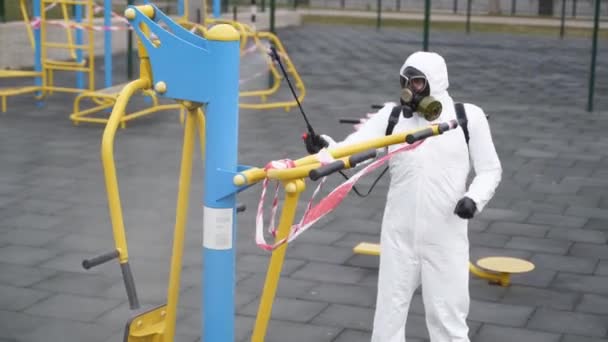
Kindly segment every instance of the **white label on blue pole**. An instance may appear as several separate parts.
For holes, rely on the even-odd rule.
[[[214,208],[204,207],[203,232],[203,247],[218,250],[232,249],[233,210],[233,208]]]

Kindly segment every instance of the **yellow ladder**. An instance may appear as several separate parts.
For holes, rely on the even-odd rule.
[[[72,87],[54,86],[54,71],[67,71],[82,72],[86,74],[88,82],[87,90],[95,90],[94,63],[94,32],[92,29],[94,25],[94,2],[91,0],[41,0],[41,5],[43,9],[41,12],[41,60],[43,72],[42,74],[44,89],[49,93],[56,91],[79,93],[85,90]],[[63,20],[63,24],[69,28],[66,28],[67,36],[67,42],[48,41],[48,30],[49,22],[46,12],[44,8],[53,4],[57,4],[61,6]],[[82,6],[82,21],[77,23],[69,19],[68,5],[77,5]],[[53,49],[69,50],[70,54],[71,60],[57,60],[49,58],[49,52]],[[84,29],[85,33],[83,39],[84,43],[79,44],[75,44],[72,34],[73,29],[79,30],[78,26]],[[82,51],[86,58],[79,62],[77,57],[76,51]]]

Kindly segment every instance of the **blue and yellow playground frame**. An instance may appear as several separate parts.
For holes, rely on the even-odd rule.
[[[235,318],[234,308],[236,261],[235,255],[237,210],[236,197],[239,192],[267,178],[281,182],[286,193],[275,242],[288,236],[296,214],[299,197],[306,187],[305,178],[316,179],[375,156],[376,149],[405,142],[409,143],[441,134],[458,126],[457,122],[435,124],[419,130],[394,134],[360,143],[328,150],[337,162],[322,166],[314,154],[295,160],[293,169],[268,169],[238,165],[239,71],[240,54],[239,33],[231,24],[219,24],[211,27],[204,38],[192,33],[168,17],[151,3],[139,6],[129,6],[125,12],[139,39],[140,75],[121,90],[104,131],[102,141],[102,160],[115,246],[111,252],[83,261],[83,267],[90,268],[115,259],[119,261],[131,310],[140,309],[133,275],[129,266],[127,244],[113,151],[115,136],[129,100],[136,92],[153,89],[162,96],[174,100],[188,111],[185,122],[175,225],[166,304],[142,313],[138,312],[126,323],[124,342],[168,342],[174,339],[178,304],[182,261],[195,140],[198,132],[203,147],[205,175],[204,182],[203,268],[201,340],[208,342],[234,342]],[[264,342],[287,247],[286,243],[273,249],[251,339],[255,342]],[[487,276],[498,282],[503,275],[484,271]],[[174,63],[177,57],[181,63]]]

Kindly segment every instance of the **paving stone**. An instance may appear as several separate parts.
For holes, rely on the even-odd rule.
[[[371,333],[369,332],[362,331],[358,330],[346,329],[342,331],[338,337],[334,342],[369,342],[371,338]]]
[[[269,256],[263,256],[244,254],[246,255],[239,256],[237,263],[237,270],[242,271],[259,273],[266,274],[270,260]],[[292,258],[291,248],[288,248],[288,256],[291,258],[286,258],[284,261],[281,273],[283,275],[288,275],[292,273],[296,270],[302,267],[307,261]]]
[[[302,323],[309,322],[325,309],[329,304],[304,300],[276,297],[273,303],[271,318],[285,321],[298,322]],[[239,314],[256,317],[259,305],[259,299],[249,304],[239,311]],[[322,324],[328,325],[328,321]]]
[[[366,234],[354,233],[346,233],[343,238],[333,244],[333,245],[343,247],[349,248],[353,248],[357,245],[362,242],[379,243],[380,238],[379,235]]]
[[[412,314],[408,314],[406,326],[406,337],[408,341],[411,337],[426,340],[430,339],[426,323],[425,317],[423,316]]]
[[[507,222],[494,222],[488,227],[487,231],[493,233],[509,235],[517,236],[540,237],[544,237],[549,230],[550,227],[542,225],[536,225],[523,223]]]
[[[604,220],[608,219],[608,209],[595,208],[587,207],[572,205],[566,210],[565,215],[582,217],[587,218],[595,218]]]
[[[507,289],[505,294],[501,301],[504,303],[518,305],[530,305],[532,304],[537,307],[544,307],[559,310],[567,310],[572,311],[579,300],[580,294],[569,292],[552,290],[543,288],[538,288],[523,286],[512,285]]]
[[[503,297],[506,292],[506,288],[489,284],[486,280],[474,277],[472,274],[469,283],[469,288],[470,298],[477,300],[484,301],[490,301],[494,302],[498,301]]]
[[[568,206],[568,207],[563,214],[572,216],[576,216],[590,218],[585,215],[576,215],[572,214],[568,211],[571,206],[583,207],[594,208],[599,204],[600,200],[599,196],[591,197],[593,196],[564,195],[547,195],[544,199],[546,202],[556,204],[564,204]]]
[[[58,226],[63,222],[63,218],[57,216],[47,215],[32,213],[20,213],[13,217],[5,220],[4,219],[2,224],[7,226],[16,228],[37,229],[45,230],[47,229],[51,229]]]
[[[608,276],[608,260],[601,260],[598,264],[596,269],[594,273],[596,275],[603,275]]]
[[[486,207],[477,217],[480,219],[490,221],[502,221],[523,222],[530,216],[529,212],[525,211],[518,211],[506,209],[488,208]]]
[[[332,283],[345,283],[356,284],[367,275],[367,271],[353,267],[325,264],[314,262],[310,262],[295,272],[291,276],[292,278],[331,282]]]
[[[608,220],[589,218],[584,228],[585,229],[595,230],[604,231],[608,231]]]
[[[537,268],[575,273],[592,273],[596,266],[597,260],[593,259],[569,256],[563,256],[548,254],[539,254],[534,255],[530,261],[535,264]]]
[[[608,245],[589,244],[589,243],[576,242],[572,246],[569,252],[570,255],[583,257],[604,259],[608,259]]]
[[[602,276],[590,276],[577,274],[563,273],[559,273],[552,284],[553,287],[557,289],[563,289],[585,293],[593,293],[603,295],[608,294],[608,277]]]
[[[578,335],[564,335],[564,336],[561,342],[608,342],[608,339],[595,338],[591,338]]]
[[[529,328],[541,330],[549,332],[575,334],[592,337],[602,337],[606,335],[607,329],[606,318],[578,313],[545,309],[539,309],[534,314],[528,324]]]
[[[327,231],[310,229],[304,234],[300,235],[297,239],[297,243],[308,243],[321,244],[326,245],[324,244],[330,245],[334,243],[343,239],[346,233]]]
[[[529,191],[534,192],[552,194],[576,194],[580,190],[580,186],[572,184],[562,184],[555,182],[551,183],[539,182],[533,182],[528,189]]]
[[[342,304],[354,306],[371,307],[375,305],[376,297],[376,289],[364,286],[349,285],[343,284],[321,284],[312,288],[303,295],[299,296],[302,298],[332,304]]]
[[[38,198],[24,198],[16,201],[12,203],[12,206],[17,207],[23,210],[24,212],[29,213],[45,215],[59,215],[66,209],[72,206],[72,204],[56,200],[46,200]]]
[[[31,306],[23,312],[30,314],[58,318],[64,318],[82,322],[92,322],[103,313],[119,305],[121,301],[117,300],[85,297],[65,294],[60,294],[50,297]]]
[[[333,341],[343,328],[330,327],[323,325],[306,324],[272,320],[269,325],[265,341],[270,342],[282,342],[286,341],[295,342],[308,342],[312,341],[319,342],[329,342]]]
[[[18,228],[19,229],[14,229],[0,235],[0,241],[4,242],[8,244],[28,246],[36,247],[40,247],[52,241],[62,237],[67,233],[64,232],[50,231],[34,229]]]
[[[601,231],[597,231],[584,229],[562,228],[552,228],[547,235],[548,238],[559,240],[563,240],[577,242],[581,242],[601,244],[605,244],[607,239],[606,238],[606,233]]]
[[[47,341],[84,341],[99,342],[104,341],[116,331],[97,324],[80,322],[58,318],[46,318],[36,317],[19,313],[12,313],[0,312],[0,321],[11,328],[3,329],[3,335],[5,334],[10,338],[14,338],[18,341],[28,342]]]
[[[570,242],[536,238],[531,238],[515,236],[507,243],[505,247],[509,248],[551,253],[558,254],[565,254],[568,250],[571,244]]]
[[[511,205],[507,206],[513,210],[525,212],[531,211],[536,212],[545,213],[555,213],[559,214],[565,209],[566,205],[562,204],[557,204],[547,203],[543,201],[525,200],[515,200]]]
[[[489,324],[484,324],[477,335],[472,340],[472,342],[501,342],[524,341],[547,342],[560,342],[561,335],[559,334],[537,331],[526,329],[507,327]]]
[[[563,215],[549,214],[542,214],[536,213],[527,219],[529,223],[545,225],[563,227],[582,228],[587,222],[587,218],[573,217]]]
[[[277,296],[290,297],[298,297],[307,293],[312,288],[319,285],[318,281],[302,279],[296,279],[285,277],[280,277],[277,292]],[[265,275],[255,274],[237,283],[237,291],[240,292],[252,293],[261,295],[265,280]]]
[[[0,285],[0,307],[2,310],[13,311],[20,311],[41,300],[50,296],[52,293],[31,289]]]
[[[372,234],[379,233],[381,224],[381,221],[359,219],[353,218],[346,218],[344,219],[335,221],[332,225],[326,228],[326,230],[336,232],[353,233]]]
[[[480,322],[487,323],[495,323],[497,324],[515,327],[523,327],[534,310],[534,307],[521,305],[514,305],[498,303],[493,303],[475,300],[471,300],[469,316],[469,319]]]
[[[506,235],[492,233],[488,232],[480,233],[469,234],[469,240],[470,244],[474,245],[490,247],[504,247],[506,243],[510,240],[510,237]]]
[[[289,250],[289,255],[292,257],[304,260],[316,261],[329,263],[342,264],[353,256],[352,248],[348,248],[335,246],[315,245],[313,244],[297,243]]]
[[[122,283],[122,279],[118,278],[111,278],[98,275],[66,272],[60,272],[59,274],[42,282],[35,284],[33,288],[52,292],[97,297],[103,296],[111,287],[117,283]],[[124,294],[119,295],[113,298],[121,299],[124,298]]]
[[[57,273],[57,271],[19,265],[0,263],[0,283],[17,287],[26,287],[51,277]]]
[[[373,320],[374,311],[373,309],[337,304],[331,304],[312,321],[313,324],[322,324],[333,326],[343,327],[360,330],[365,330],[369,331],[371,328]]]
[[[0,247],[0,260],[6,263],[31,266],[35,265],[50,259],[55,256],[58,252],[55,250],[43,248],[13,245],[9,245],[4,247]]]
[[[581,302],[576,306],[576,311],[580,312],[596,314],[604,315],[608,315],[608,295],[604,295],[584,294]]]

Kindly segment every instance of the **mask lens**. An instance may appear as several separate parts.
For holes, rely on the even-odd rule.
[[[426,78],[422,77],[412,77],[409,81],[409,87],[413,92],[418,93],[422,92],[426,87]]]

